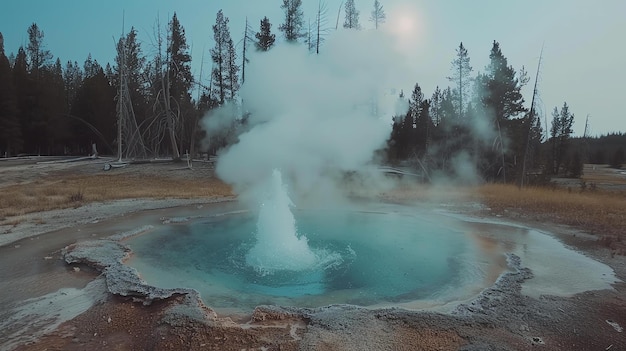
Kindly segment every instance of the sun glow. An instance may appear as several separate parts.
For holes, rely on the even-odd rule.
[[[400,35],[410,35],[417,29],[416,22],[416,17],[409,13],[401,13],[397,18],[392,26],[394,33]]]
[[[414,50],[424,38],[423,29],[424,25],[420,11],[416,9],[415,5],[405,3],[390,9],[386,23],[385,29],[395,38],[399,49],[404,51],[409,50]]]

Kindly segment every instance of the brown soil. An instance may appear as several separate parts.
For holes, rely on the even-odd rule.
[[[351,350],[626,350],[626,335],[613,326],[626,327],[626,283],[617,283],[613,290],[593,291],[566,298],[547,296],[537,299],[521,296],[513,283],[508,293],[502,295],[493,290],[487,294],[482,308],[467,315],[448,315],[397,310],[367,310],[346,306],[337,306],[307,311],[260,307],[252,314],[201,320],[191,317],[165,318],[183,297],[176,297],[146,306],[124,297],[109,296],[76,317],[61,324],[56,330],[33,341],[9,348],[0,340],[0,349],[35,350]],[[56,272],[51,291],[63,286],[79,287],[96,278],[98,273],[85,267],[78,273],[60,263],[58,250],[68,241],[79,240],[79,235],[62,240],[46,233],[52,229],[36,222],[42,221],[62,229],[63,218],[71,226],[78,222],[72,216],[81,211],[85,223],[98,218],[115,216],[99,208],[99,215],[84,210],[84,203],[53,214],[33,213],[10,225],[14,233],[23,228],[41,233],[0,248],[7,251],[21,247],[32,251],[32,260],[27,257],[8,262],[8,257],[21,257],[25,255],[0,254],[0,263],[5,266],[21,265],[15,269],[28,277],[34,274],[26,268],[36,262],[37,270]],[[111,170],[106,176],[122,179],[142,179],[141,183],[149,189],[151,179],[166,177],[171,182],[202,187],[206,183],[219,190],[211,195],[203,195],[202,201],[229,195],[230,189],[214,178],[212,164],[195,164],[193,171],[171,164],[149,165],[132,165],[124,169]],[[22,161],[22,164],[0,164],[0,189],[18,185],[51,182],[74,177],[97,179],[103,175],[102,164],[88,163],[77,165],[36,164]],[[621,281],[626,281],[626,257],[613,254],[580,228],[552,224],[549,218],[525,217],[522,208],[509,218],[547,229],[567,244],[612,267]],[[486,215],[484,208],[477,210],[460,203],[457,209],[479,215]],[[27,244],[34,239],[38,244],[37,249],[29,249]],[[10,306],[0,304],[0,314],[7,313]],[[36,280],[24,286],[37,286]],[[32,294],[25,290],[25,298]],[[54,259],[41,259],[45,255]],[[498,215],[511,213],[504,211]]]

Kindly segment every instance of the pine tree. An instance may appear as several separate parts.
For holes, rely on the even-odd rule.
[[[98,60],[93,59],[91,53],[89,53],[83,65],[84,77],[86,79],[94,76],[99,73],[99,70],[102,69],[101,65],[96,61]]]
[[[255,34],[257,40],[256,47],[258,51],[267,51],[274,45],[275,41],[275,34],[271,34],[271,24],[268,18],[264,17],[260,22],[260,31]]]
[[[72,123],[73,147],[75,152],[83,154],[91,154],[91,146],[94,142],[104,146],[107,152],[114,152],[113,144],[116,137],[116,104],[115,100],[116,90],[110,83],[105,74],[101,66],[96,64],[92,66],[93,71],[91,76],[85,78],[77,94],[75,101],[72,105],[71,115],[76,117]],[[103,152],[103,147],[99,151]]]
[[[291,42],[295,42],[303,36],[303,25],[304,27],[303,11],[301,10],[302,0],[283,0],[281,7],[285,12],[285,22],[279,26],[279,30],[283,32],[286,41]]]
[[[526,141],[524,129],[521,125],[523,121],[511,120],[528,110],[523,106],[524,101],[521,91],[523,83],[517,76],[516,71],[510,66],[502,53],[498,42],[494,41],[489,57],[490,62],[486,69],[486,74],[480,76],[477,82],[480,92],[480,100],[483,109],[491,114],[498,133],[498,144],[500,151],[500,168],[503,181],[506,182],[507,157],[510,161],[509,164],[515,164],[517,159],[523,159]],[[511,140],[511,145],[506,144],[507,140]]]
[[[83,74],[82,70],[76,61],[68,61],[65,68],[63,73],[65,97],[66,110],[71,112],[71,109],[83,80]]]
[[[168,67],[170,74],[171,96],[181,104],[190,102],[190,89],[193,82],[190,65],[191,61],[191,56],[189,53],[189,47],[186,41],[185,31],[178,19],[175,12],[169,25],[169,44],[167,49],[167,53],[169,58]]]
[[[237,92],[240,87],[239,80],[238,76],[240,68],[237,64],[237,55],[231,38],[228,43],[227,60],[225,75],[225,79],[228,85],[228,90],[227,88],[228,95],[225,97],[229,100],[234,100]]]
[[[416,123],[417,153],[421,159],[428,151],[432,136],[433,125],[432,120],[430,113],[430,102],[428,99],[424,99],[420,104],[420,112],[417,118]]]
[[[228,25],[229,19],[223,16],[222,9],[217,14],[216,23],[213,27],[215,44],[215,47],[210,51],[214,66],[212,73],[212,80],[213,92],[217,97],[222,105],[228,100],[233,99],[239,88],[238,77],[239,67],[236,63],[236,54]]]
[[[550,132],[551,140],[550,140],[552,148],[552,173],[558,175],[564,163],[566,155],[568,151],[569,143],[573,129],[574,115],[569,111],[569,107],[565,101],[559,113],[558,107],[555,107],[552,113],[553,118]]]
[[[40,77],[40,70],[45,66],[49,64],[52,59],[52,54],[46,49],[43,41],[44,37],[44,32],[40,30],[36,23],[33,23],[28,29],[29,42],[26,49],[28,55],[30,72],[37,81]]]
[[[61,61],[57,58],[54,64],[44,68],[42,77],[43,85],[41,92],[42,104],[44,108],[43,116],[46,126],[43,128],[47,137],[46,152],[52,154],[62,154],[64,144],[70,139],[69,126],[69,121],[66,115],[69,111],[66,109],[63,73]]]
[[[422,112],[421,110],[423,106],[422,104],[424,100],[424,96],[422,92],[421,88],[418,83],[416,83],[412,92],[411,96],[409,100],[409,110],[413,123],[415,123]]]
[[[490,57],[490,63],[487,69],[486,95],[484,101],[485,105],[495,114],[495,118],[500,121],[516,117],[521,113],[527,112],[524,106],[524,100],[521,91],[522,85],[516,74],[516,71],[510,66],[508,66],[507,60],[502,53],[498,42],[494,40],[489,59]]]
[[[10,63],[4,52],[4,40],[1,32],[0,35],[0,157],[16,155],[21,150],[23,142],[21,134],[21,130],[18,118],[17,99]]]
[[[430,110],[430,114],[433,120],[434,125],[437,126],[440,124],[441,118],[441,109],[442,97],[442,93],[439,87],[440,86],[437,86],[431,98]]]
[[[191,56],[189,53],[189,47],[186,41],[185,31],[179,21],[175,12],[169,24],[167,54],[168,59],[167,66],[168,81],[169,85],[168,90],[169,96],[172,102],[169,106],[175,122],[173,127],[179,143],[177,146],[184,151],[189,150],[191,140],[193,140],[191,133],[194,127],[194,109],[191,99],[190,90],[193,83],[193,78],[191,72]],[[179,155],[179,151],[174,151],[174,158]]]
[[[456,51],[458,56],[452,61],[452,75],[447,78],[455,85],[454,92],[456,96],[457,113],[459,118],[463,118],[465,107],[469,101],[468,95],[472,79],[471,78],[472,67],[470,65],[470,60],[467,49],[464,47],[462,41]]]
[[[374,7],[371,13],[370,21],[374,22],[375,26],[375,29],[378,29],[379,25],[385,22],[386,18],[386,15],[384,10],[383,7],[378,0],[374,0]]]
[[[112,86],[119,87],[120,81],[120,76],[122,73],[122,66],[124,66],[125,82],[127,86],[131,103],[135,117],[139,119],[139,123],[147,117],[148,111],[148,94],[144,71],[146,63],[146,59],[142,52],[141,46],[137,39],[137,30],[132,26],[130,30],[123,38],[119,39],[117,46],[117,55],[115,59],[115,67],[112,74]]]
[[[32,139],[29,138],[29,130],[32,117],[32,109],[35,86],[28,72],[28,65],[26,51],[21,45],[18,49],[13,67],[12,75],[17,99],[18,120],[20,124],[21,134],[24,141],[22,151],[26,153],[32,153],[37,151],[35,147],[32,146]]]
[[[343,27],[347,29],[361,29],[359,22],[359,11],[356,9],[354,0],[347,0],[344,7],[345,15],[345,19]]]
[[[54,93],[50,85],[54,71],[54,67],[52,63],[52,55],[49,51],[45,49],[44,34],[39,28],[35,22],[27,29],[29,41],[26,50],[28,61],[28,75],[31,82],[29,94],[31,101],[23,112],[27,115],[25,121],[26,131],[23,136],[29,140],[34,151],[40,154],[50,152],[51,143],[50,134],[50,116],[59,113],[57,105],[58,100],[53,97]]]

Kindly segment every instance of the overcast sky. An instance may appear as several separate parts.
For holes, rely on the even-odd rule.
[[[395,88],[409,91],[417,81],[428,98],[436,86],[445,87],[451,84],[444,78],[450,74],[450,64],[461,41],[467,49],[475,72],[484,71],[493,40],[498,41],[510,65],[518,69],[525,65],[533,80],[542,46],[544,50],[539,86],[542,107],[549,120],[552,109],[566,101],[576,117],[575,134],[582,135],[586,118],[589,114],[592,135],[616,131],[626,131],[626,113],[622,107],[626,94],[626,47],[623,42],[626,31],[626,0],[587,1],[581,0],[532,0],[520,1],[488,0],[411,0],[380,0],[387,14],[386,30],[394,35],[411,68]],[[210,69],[208,50],[213,46],[211,26],[215,23],[215,14],[221,8],[229,19],[232,37],[236,43],[242,38],[245,18],[249,20],[254,31],[258,31],[260,18],[268,16],[278,39],[283,40],[277,28],[283,19],[280,0],[112,0],[107,1],[37,0],[4,1],[0,15],[0,32],[4,35],[6,55],[18,51],[19,45],[27,45],[27,28],[34,22],[44,31],[46,48],[64,64],[69,60],[83,62],[89,53],[104,66],[115,57],[114,44],[125,26],[127,31],[132,25],[138,30],[144,52],[149,55],[153,47],[154,27],[158,17],[164,26],[175,11],[186,32],[187,39],[192,49],[194,74],[198,76],[203,51],[205,55],[205,73]],[[363,30],[372,30],[373,24],[368,20],[374,0],[355,0]],[[334,28],[341,0],[326,0],[328,25]],[[313,20],[318,4],[317,0],[303,0],[304,16]],[[530,105],[532,80],[525,92],[526,101]],[[340,16],[340,28],[343,21],[343,11]]]

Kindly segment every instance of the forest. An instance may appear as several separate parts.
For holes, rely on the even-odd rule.
[[[267,51],[284,42],[300,45],[313,56],[324,50],[324,39],[337,30],[361,30],[360,17],[353,0],[345,1],[343,29],[329,20],[328,9],[321,1],[313,22],[305,23],[301,0],[282,0],[284,16],[276,31],[267,16],[258,20],[258,30],[247,23],[241,46],[236,50],[229,26],[229,19],[220,9],[212,26],[214,46],[210,51],[212,65],[209,85],[197,80],[191,73],[191,56],[183,25],[174,13],[157,38],[156,54],[148,57],[138,38],[138,30],[132,27],[118,39],[115,61],[102,65],[88,54],[84,62],[72,61],[62,62],[46,49],[44,30],[34,23],[27,29],[28,44],[13,53],[6,54],[1,32],[0,41],[0,156],[7,157],[22,155],[90,155],[95,144],[99,153],[130,159],[165,157],[180,160],[183,155],[215,154],[237,140],[237,135],[246,128],[247,116],[240,107],[239,90],[244,85],[249,53]],[[396,99],[407,108],[389,121],[391,132],[386,146],[377,153],[377,161],[389,165],[411,167],[422,174],[425,181],[439,174],[455,175],[471,166],[483,180],[513,183],[543,182],[553,176],[580,177],[584,163],[609,164],[618,169],[625,161],[626,135],[622,133],[593,137],[586,134],[574,138],[572,128],[575,116],[566,102],[554,108],[550,116],[543,116],[536,106],[537,79],[523,67],[516,69],[509,65],[499,42],[493,41],[488,64],[482,72],[474,73],[467,48],[460,42],[451,61],[448,87],[437,87],[428,97],[417,82],[410,92],[400,91]],[[198,121],[213,110],[228,104],[235,106],[231,125],[207,141]],[[367,16],[377,29],[387,20],[383,4],[376,0]],[[522,87],[535,83],[534,96],[523,97]]]

